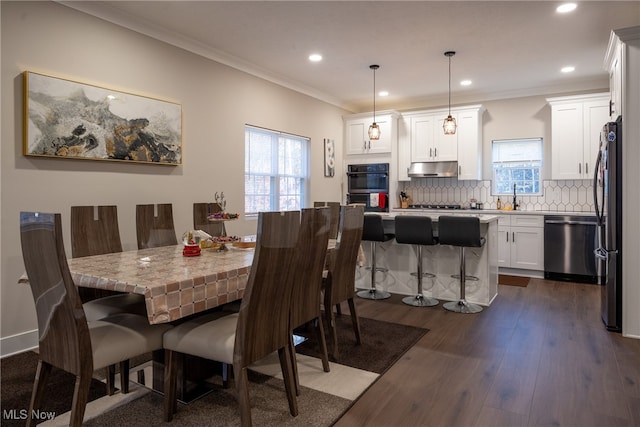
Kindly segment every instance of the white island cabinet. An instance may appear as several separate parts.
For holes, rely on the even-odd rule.
[[[479,281],[466,281],[466,299],[470,302],[488,307],[497,295],[498,289],[498,247],[497,242],[498,216],[486,214],[458,214],[449,212],[445,215],[478,216],[481,224],[481,235],[487,240],[482,248],[467,248],[466,253],[466,274],[478,277]],[[414,296],[417,292],[417,278],[410,273],[417,271],[417,258],[415,246],[406,244],[398,244],[394,239],[384,243],[378,243],[377,258],[377,266],[388,268],[387,272],[376,273],[377,288],[393,293]],[[434,278],[423,277],[423,294],[444,301],[458,301],[460,288],[459,280],[451,276],[459,273],[459,248],[447,245],[435,245],[433,246],[423,246],[423,271],[435,274]],[[431,216],[437,233],[438,216],[443,214],[422,212],[382,214],[386,230],[394,230],[394,218],[399,215],[418,215]],[[356,287],[360,289],[371,289],[371,271],[361,266],[356,272]],[[369,242],[362,242],[366,257],[369,261],[371,256]]]
[[[513,215],[500,215],[498,222],[498,245],[499,249],[498,264],[501,268],[509,268],[525,270],[544,271],[544,215],[525,215],[515,214]]]

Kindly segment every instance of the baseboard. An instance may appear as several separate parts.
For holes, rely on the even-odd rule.
[[[0,338],[0,358],[2,358],[30,350],[36,349],[38,346],[38,329],[6,337]]]

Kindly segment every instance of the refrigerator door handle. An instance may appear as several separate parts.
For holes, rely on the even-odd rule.
[[[601,212],[598,203],[598,175],[600,167],[600,164],[602,160],[602,149],[599,149],[594,169],[593,188],[593,192],[595,212],[596,218],[598,225],[603,226],[603,212]]]

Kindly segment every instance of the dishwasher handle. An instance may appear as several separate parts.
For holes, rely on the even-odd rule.
[[[564,220],[544,220],[545,224],[559,224],[578,225],[582,225],[595,226],[598,225],[594,222],[584,221]]]

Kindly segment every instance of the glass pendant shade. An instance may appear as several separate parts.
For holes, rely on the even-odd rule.
[[[379,140],[380,136],[380,129],[376,122],[373,122],[370,126],[368,130],[368,133],[369,139],[374,140]]]
[[[375,96],[376,92],[375,87],[376,89],[375,80],[375,72],[379,67],[379,65],[370,65],[370,67],[373,71],[373,122],[370,126],[368,131],[368,135],[370,140],[379,140],[381,134],[380,129],[376,122],[375,117]]]
[[[451,57],[455,55],[455,51],[448,51],[443,54],[449,59],[449,89],[448,93],[449,97],[449,112],[448,116],[444,121],[443,125],[444,135],[455,135],[457,126],[455,119],[451,115]]]
[[[449,116],[444,120],[443,125],[444,134],[447,135],[451,135],[455,134],[457,127],[456,120],[451,115],[447,115]]]

